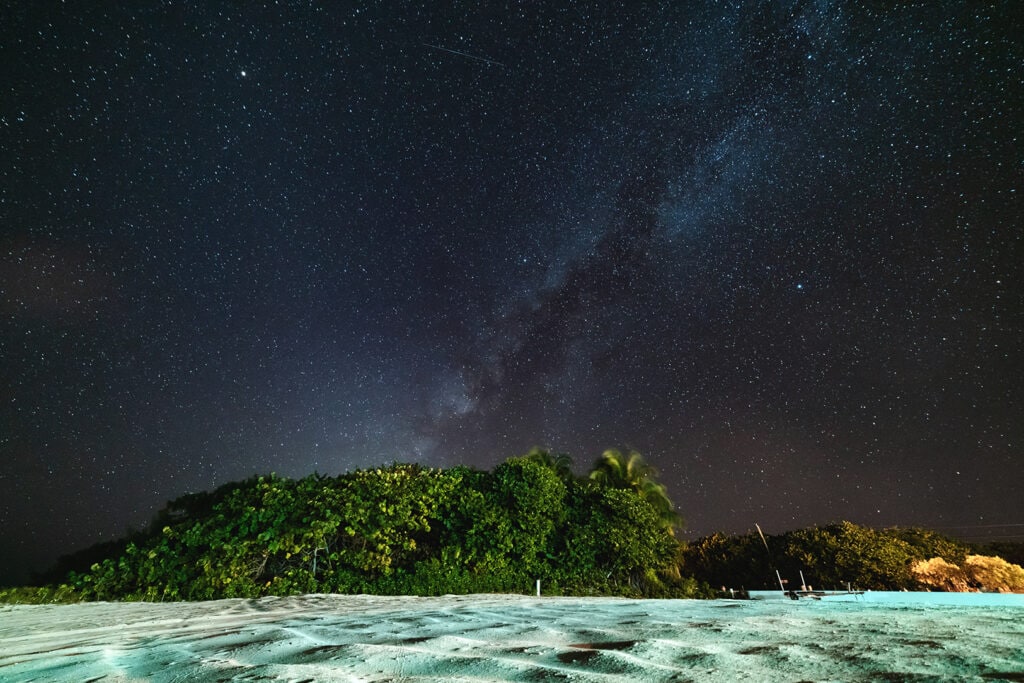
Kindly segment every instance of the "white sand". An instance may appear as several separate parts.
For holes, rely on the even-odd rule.
[[[646,601],[603,598],[541,598],[495,595],[424,598],[316,595],[299,597],[186,603],[95,603],[59,606],[7,606],[0,609],[0,681],[424,681],[687,681],[1011,680],[1024,682],[1024,607],[892,606],[874,604],[777,601]]]

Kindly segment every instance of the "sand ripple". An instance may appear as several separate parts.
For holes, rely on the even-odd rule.
[[[0,608],[0,681],[373,681],[579,681],[886,680],[1024,680],[1024,608],[898,607],[873,605],[770,602],[652,601],[484,595],[431,598],[314,595],[297,597],[168,604],[104,603],[58,606],[21,606]]]

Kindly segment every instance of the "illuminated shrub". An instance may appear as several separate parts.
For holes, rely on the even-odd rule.
[[[977,586],[986,591],[1011,592],[1024,592],[1024,568],[1016,564],[1012,564],[997,556],[969,555],[965,558],[964,570],[971,584]]]
[[[926,587],[943,591],[956,592],[962,592],[971,590],[966,574],[962,568],[939,557],[935,557],[930,559],[917,561],[912,565],[910,570],[913,578]]]

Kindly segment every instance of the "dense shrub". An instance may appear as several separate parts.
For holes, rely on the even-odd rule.
[[[995,556],[969,555],[964,560],[964,570],[971,585],[982,590],[1004,592],[1024,592],[1024,568],[1016,564],[1010,563],[1002,558]]]
[[[956,592],[965,591],[970,589],[967,575],[961,567],[940,557],[934,557],[927,560],[921,560],[914,563],[910,570],[913,577],[922,587],[943,591],[952,591]]]
[[[943,573],[945,567],[961,567],[970,551],[967,545],[928,530],[915,528],[873,529],[846,522],[807,528],[762,538],[757,534],[730,536],[715,534],[690,543],[683,551],[683,570],[715,587],[758,589],[773,589],[779,587],[776,571],[788,581],[787,588],[798,587],[801,572],[808,584],[821,589],[853,588],[879,590],[913,590],[925,588],[952,590],[961,585],[950,572]],[[936,557],[932,565],[919,564]]]
[[[404,464],[352,472],[333,478],[316,475],[297,480],[266,476],[235,483],[208,494],[194,494],[168,504],[149,533],[131,540],[121,553],[68,576],[66,589],[87,599],[188,600],[322,592],[428,595],[475,592],[529,592],[538,578],[550,593],[692,595],[698,586],[674,571],[679,545],[653,505],[637,491],[610,488],[594,481],[567,478],[535,457],[511,458],[488,473],[461,467],[443,470]]]

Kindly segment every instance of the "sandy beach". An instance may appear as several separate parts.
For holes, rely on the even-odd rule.
[[[7,681],[252,681],[601,681],[624,680],[666,681],[927,680],[1024,680],[1024,607],[922,606],[776,601],[673,601],[602,598],[542,598],[502,595],[447,596],[434,598],[310,595],[297,597],[184,603],[92,603],[51,606],[6,606],[0,609],[0,679]]]

